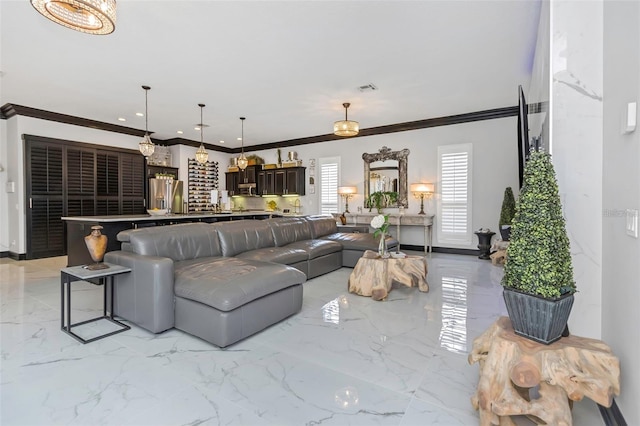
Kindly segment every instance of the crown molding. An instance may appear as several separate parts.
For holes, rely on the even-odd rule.
[[[413,121],[361,129],[358,135],[348,138],[337,136],[332,133],[268,143],[266,144],[245,146],[243,151],[247,152],[317,143],[338,140],[355,139],[368,136],[409,131],[435,127],[510,117],[518,115],[518,106],[512,106],[467,113]],[[14,104],[7,103],[0,108],[0,119],[7,119],[17,115],[24,116],[113,132],[142,137],[146,132],[132,128],[38,109]],[[195,147],[199,147],[200,142],[182,138],[173,138],[164,140],[152,138],[153,142],[162,145],[183,145]],[[242,148],[227,148],[216,145],[204,143],[207,149],[229,154],[236,154],[241,152]],[[529,113],[545,111],[545,103],[529,104]]]

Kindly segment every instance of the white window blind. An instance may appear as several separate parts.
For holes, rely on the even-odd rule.
[[[439,240],[443,242],[466,243],[471,243],[471,210],[471,144],[438,147],[440,193],[439,216]]]
[[[320,213],[325,214],[338,213],[339,203],[338,195],[339,169],[339,163],[337,158],[319,158],[320,176]]]

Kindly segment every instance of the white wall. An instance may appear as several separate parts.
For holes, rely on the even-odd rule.
[[[569,1],[553,1],[551,5],[551,23],[552,43],[551,47],[553,80],[551,90],[551,147],[571,248],[575,279],[578,291],[569,321],[570,330],[577,335],[596,338],[601,338],[602,308],[602,168],[603,138],[602,134],[603,94],[602,56],[603,52],[602,1],[577,2]]]
[[[437,192],[437,146],[470,142],[474,144],[473,159],[473,206],[472,229],[486,228],[497,229],[502,196],[506,185],[517,189],[516,117],[506,118],[382,135],[291,147],[283,149],[283,157],[290,150],[296,151],[307,167],[309,159],[314,158],[339,156],[341,160],[341,185],[357,185],[359,194],[349,204],[354,209],[364,204],[363,189],[364,165],[361,154],[377,152],[383,145],[395,150],[407,148],[411,151],[408,161],[408,183],[424,181],[435,182]],[[9,228],[8,241],[16,240],[16,248],[10,248],[11,252],[26,253],[24,201],[24,159],[22,133],[82,142],[136,149],[140,138],[19,116],[7,120],[8,161],[7,174],[18,183],[16,194],[8,194],[9,215],[0,219],[3,225]],[[187,182],[187,159],[194,158],[196,148],[185,146],[171,147],[173,167],[180,167],[180,179]],[[307,196],[301,197],[302,213],[315,215],[318,211],[318,190],[315,195],[309,194],[307,173]],[[219,176],[221,189],[225,188],[224,174],[231,155],[209,150],[210,160],[219,161]],[[418,226],[403,230],[402,239],[405,244],[424,245],[423,232]],[[262,156],[266,162],[275,162],[277,157],[276,149],[252,152]],[[243,201],[244,206],[264,208],[265,200],[257,198]],[[410,196],[408,213],[418,213],[419,201]],[[295,200],[279,198],[278,202],[279,208],[288,208]],[[471,244],[456,247],[470,249],[478,248],[475,236]],[[429,212],[436,212],[435,200],[425,205]],[[443,246],[435,239],[433,244]]]
[[[640,349],[640,334],[637,329],[640,319],[640,288],[639,284],[640,270],[640,240],[626,235],[624,211],[628,209],[640,209],[640,128],[629,134],[622,133],[622,128],[627,102],[640,102],[640,2],[610,2],[604,3],[604,101],[603,198],[604,214],[602,218],[603,243],[602,292],[602,339],[609,344],[620,360],[622,375],[621,395],[616,399],[629,425],[640,425],[640,367],[637,360]]]
[[[473,143],[473,206],[472,229],[487,228],[497,230],[504,189],[510,185],[517,193],[517,118],[506,118],[366,137],[356,138],[285,148],[282,155],[286,156],[286,151],[296,151],[306,167],[310,158],[341,157],[341,185],[357,186],[358,194],[348,203],[351,211],[364,204],[364,168],[363,153],[374,153],[384,146],[396,150],[409,149],[408,166],[408,184],[415,182],[434,182],[438,192],[437,171],[437,146],[465,143]],[[402,231],[402,243],[414,245],[424,245],[423,229],[419,227],[412,227]],[[309,195],[307,174],[307,195],[302,198],[303,212],[312,214],[319,212],[318,193]],[[275,162],[277,157],[276,149],[254,152],[269,162]],[[407,213],[418,214],[420,202],[409,195],[409,207]],[[476,250],[478,242],[474,235],[471,245],[445,246]],[[436,213],[435,200],[428,204],[425,201],[425,210]],[[434,231],[434,245],[445,247],[436,240]],[[516,102],[516,92],[514,88],[514,105]]]

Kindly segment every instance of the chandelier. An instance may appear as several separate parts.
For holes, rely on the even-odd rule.
[[[203,109],[205,106],[205,104],[198,104],[201,110],[201,117],[199,126],[201,135],[201,144],[196,153],[196,159],[198,163],[203,164],[207,162],[208,158],[208,153],[205,148],[203,144],[203,130],[204,126],[203,117]]]
[[[345,108],[345,120],[336,121],[334,124],[334,134],[338,136],[348,137],[357,135],[359,132],[359,123],[355,121],[348,120],[347,111],[351,103],[343,103],[343,107]]]
[[[142,154],[146,157],[150,156],[154,153],[155,147],[149,135],[148,130],[148,99],[147,95],[150,88],[149,86],[141,86],[145,91],[145,134],[142,141],[139,142],[139,149]]]
[[[89,34],[104,35],[112,33],[115,29],[116,17],[116,0],[31,0],[32,6],[41,14],[52,21],[71,29]]]
[[[244,140],[243,125],[245,118],[246,117],[240,117],[242,129],[241,132],[241,144],[242,142],[241,154],[238,158],[237,163],[238,167],[242,170],[245,170],[248,164],[248,161],[244,154],[243,143],[244,145]]]

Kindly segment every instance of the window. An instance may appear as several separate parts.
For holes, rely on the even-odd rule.
[[[332,157],[330,158],[320,158],[318,162],[319,163],[320,179],[320,214],[327,214],[338,213],[339,203],[338,193],[339,171],[339,157]]]
[[[438,147],[438,167],[440,187],[440,199],[438,216],[439,220],[439,241],[460,244],[470,244],[472,239],[471,228],[471,171],[472,149],[471,143],[459,145],[443,146]]]

